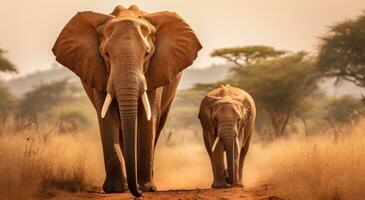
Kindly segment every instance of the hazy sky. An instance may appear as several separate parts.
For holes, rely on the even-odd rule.
[[[21,75],[37,70],[42,70],[48,68],[55,62],[51,49],[56,38],[63,27],[72,16],[78,11],[91,10],[104,13],[110,13],[117,4],[127,7],[133,4],[148,12],[152,12],[164,10],[175,11],[181,15],[193,28],[204,47],[193,67],[206,67],[212,63],[223,62],[217,58],[210,58],[209,54],[213,49],[217,48],[258,44],[270,45],[281,49],[299,51],[297,50],[316,51],[319,42],[318,38],[326,32],[328,26],[340,20],[359,15],[365,8],[365,0],[173,0],[138,0],[132,1],[100,0],[1,0],[0,15],[0,47],[8,51],[7,55],[18,67]]]

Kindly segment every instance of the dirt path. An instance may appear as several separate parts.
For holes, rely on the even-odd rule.
[[[244,189],[239,188],[223,189],[206,189],[184,190],[174,190],[162,191],[151,193],[144,193],[142,199],[180,200],[190,199],[191,200],[201,200],[206,199],[211,200],[216,199],[225,200],[232,199],[255,200],[279,200],[281,199],[270,194],[268,188],[266,185],[257,187]],[[79,200],[85,199],[104,200],[118,200],[133,199],[133,197],[130,193],[114,194],[107,194],[99,192],[86,192],[88,193],[66,194],[60,194],[53,198],[52,199],[58,200],[62,199]]]

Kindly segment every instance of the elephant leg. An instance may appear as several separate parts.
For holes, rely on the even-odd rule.
[[[247,154],[250,144],[251,134],[247,139],[245,143],[243,148],[241,150],[239,164],[239,170],[238,168],[239,172],[238,172],[239,174],[239,178],[237,187],[238,186],[242,186],[243,188],[243,169],[245,158]]]
[[[151,122],[146,122],[143,126],[139,126],[140,128],[138,131],[138,181],[143,191],[156,191],[157,189],[153,180],[153,170],[154,148],[154,144],[156,129],[156,118],[151,118]]]
[[[225,188],[229,186],[226,181],[225,167],[224,164],[224,155],[223,157],[224,152],[223,145],[219,143],[214,152],[210,151],[212,150],[212,145],[214,141],[214,138],[209,135],[208,133],[204,133],[203,137],[205,146],[209,156],[211,163],[213,175],[213,182],[211,186],[213,188]],[[207,140],[211,140],[210,142]]]
[[[104,119],[100,119],[100,113],[106,94],[101,93],[97,91],[87,84],[81,82],[84,88],[87,95],[94,107],[97,112],[97,116],[99,125],[101,139],[104,159],[104,164],[106,176],[103,186],[103,190],[108,193],[117,192],[122,192],[128,189],[123,156],[121,154],[121,150],[118,143],[119,143],[118,137],[120,129],[120,125],[119,114],[117,104],[114,100],[108,110]]]
[[[156,186],[153,179],[153,171],[154,153],[156,132],[158,120],[158,115],[160,107],[160,102],[161,94],[162,90],[158,90],[154,91],[151,91],[147,94],[151,104],[152,117],[148,122],[145,116],[145,112],[142,106],[139,108],[138,127],[138,154],[137,159],[138,157],[138,181],[143,191],[148,191],[152,192],[157,190]]]
[[[98,119],[103,150],[106,177],[103,186],[103,190],[108,193],[117,192],[122,192],[128,189],[126,177],[124,161],[120,147],[119,142],[119,135],[120,131],[118,110],[116,106],[114,101],[104,118],[102,120],[99,115]]]
[[[217,147],[214,152],[212,152],[210,157],[211,159],[214,180],[211,186],[213,188],[224,188],[229,187],[229,186],[226,180],[226,176],[224,162],[224,152],[223,147]]]

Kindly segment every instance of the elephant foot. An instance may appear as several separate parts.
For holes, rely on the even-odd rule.
[[[229,188],[230,185],[224,181],[225,182],[221,181],[223,182],[214,181],[212,185],[211,184],[211,188]]]
[[[140,183],[140,188],[141,186],[142,191],[147,192],[153,192],[157,191],[157,188],[154,182],[152,181],[148,181],[150,182]]]
[[[121,181],[121,179],[114,179],[116,178],[110,179],[106,178],[106,179],[103,185],[103,189],[105,193],[120,193],[124,192],[128,190],[128,186],[126,182],[127,181]]]

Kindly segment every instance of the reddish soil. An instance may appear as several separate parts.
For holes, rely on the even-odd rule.
[[[211,200],[215,199],[226,200],[232,199],[253,200],[280,200],[280,198],[270,194],[268,186],[265,185],[257,187],[243,189],[241,188],[219,189],[206,189],[184,190],[175,190],[161,191],[150,193],[144,193],[140,199],[146,199],[179,200],[204,200],[206,199]],[[100,192],[89,191],[91,192],[73,194],[67,193],[58,194],[58,195],[51,198],[57,200],[62,199],[79,200],[84,199],[107,200],[117,200],[134,199],[132,195],[128,192],[119,194],[107,194]]]

